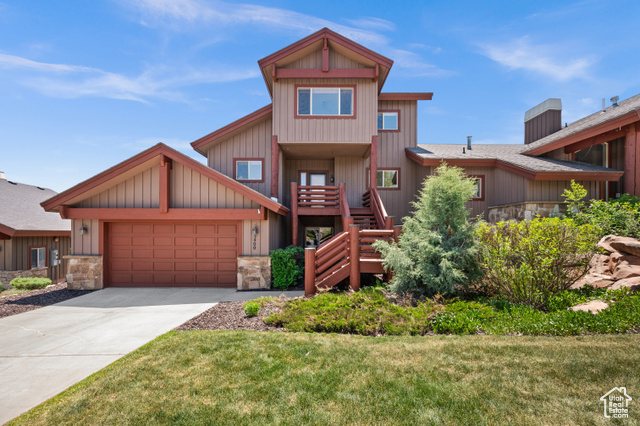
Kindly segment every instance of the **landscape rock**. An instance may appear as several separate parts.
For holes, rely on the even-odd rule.
[[[615,273],[618,268],[622,266],[640,266],[640,257],[638,257],[617,251],[610,254],[608,266],[611,273]]]
[[[628,278],[636,277],[640,277],[640,266],[627,264],[626,262],[621,262],[621,264],[617,266],[615,272],[613,273],[613,277],[616,281]]]
[[[585,286],[591,286],[597,288],[606,288],[614,283],[613,277],[596,274],[587,274],[575,283],[569,288],[574,289],[579,289]]]
[[[610,266],[610,260],[609,255],[599,254],[595,254],[592,258],[589,263],[590,269],[588,274],[600,274],[602,275],[611,273]]]
[[[597,245],[598,248],[601,248],[611,253],[615,251],[615,249],[610,245],[611,241],[613,241],[619,237],[615,235],[607,235],[600,240]]]
[[[610,290],[618,290],[622,288],[628,288],[632,291],[640,291],[640,277],[631,277],[633,278],[628,278],[617,281],[611,285]]]
[[[637,239],[625,237],[618,237],[612,241],[608,244],[614,249],[636,256],[640,257],[640,243]]]
[[[608,308],[609,306],[607,303],[601,300],[595,300],[577,305],[567,308],[568,310],[579,311],[590,312],[596,314],[603,310]]]

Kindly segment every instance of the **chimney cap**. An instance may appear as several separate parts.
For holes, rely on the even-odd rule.
[[[534,118],[549,110],[562,110],[562,104],[560,98],[550,98],[525,112],[525,116],[524,120],[525,122],[529,121]]]
[[[7,179],[4,172],[2,171],[0,171],[0,180],[7,180]]]

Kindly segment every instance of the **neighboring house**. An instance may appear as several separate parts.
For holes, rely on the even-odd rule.
[[[67,265],[62,256],[70,254],[71,221],[62,219],[58,214],[45,212],[39,203],[57,194],[52,190],[34,186],[8,181],[0,171],[0,282],[7,286],[13,278],[19,277],[34,276],[51,278],[53,282],[59,282],[65,279]]]
[[[534,135],[535,143],[516,146],[474,146],[463,154],[460,145],[417,145],[417,102],[432,98],[432,93],[386,93],[381,91],[394,62],[326,28],[258,61],[272,103],[192,143],[193,148],[207,158],[208,167],[160,144],[42,203],[43,207],[73,221],[71,274],[79,287],[188,285],[261,287],[270,281],[269,251],[289,244],[314,246],[334,237],[317,252],[317,261],[307,260],[307,270],[319,285],[332,285],[351,276],[351,284],[357,288],[360,272],[382,272],[379,260],[371,253],[370,242],[379,238],[393,238],[401,219],[411,212],[411,204],[424,179],[442,160],[465,167],[468,174],[478,178],[478,196],[470,204],[475,214],[501,216],[509,209],[498,207],[532,201],[557,203],[570,178],[586,183],[592,197],[601,197],[603,182],[615,183],[604,187],[620,191],[622,171],[617,164],[580,164],[561,152],[567,146],[585,148],[570,127],[561,130],[550,127]],[[610,117],[627,108],[623,102],[606,113]],[[72,270],[77,263],[79,271],[93,268],[90,278]],[[551,154],[537,151],[552,145]],[[553,135],[559,135],[570,142],[558,142]],[[532,117],[547,117],[547,110]],[[588,154],[577,158],[591,160]]]

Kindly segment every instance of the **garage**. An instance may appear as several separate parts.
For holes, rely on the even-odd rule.
[[[235,287],[237,279],[237,258],[240,251],[240,222],[186,223],[150,223],[146,222],[134,223],[116,223],[107,223],[106,230],[106,284],[110,286],[127,287],[155,286],[220,287]]]

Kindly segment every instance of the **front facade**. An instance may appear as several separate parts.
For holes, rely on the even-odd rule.
[[[474,147],[473,152],[486,151],[477,159],[439,152],[417,143],[417,102],[431,99],[432,93],[386,93],[381,90],[394,62],[325,28],[257,62],[273,103],[193,142],[192,147],[207,159],[207,167],[161,144],[154,147],[43,203],[44,208],[72,220],[72,252],[69,278],[77,288],[99,288],[103,286],[231,286],[246,289],[270,286],[269,251],[291,244],[314,248],[333,237],[336,248],[325,256],[341,268],[347,268],[349,255],[339,255],[336,242],[353,227],[358,227],[363,251],[372,239],[397,235],[397,227],[408,213],[423,180],[442,160],[465,167],[469,175],[477,177],[479,196],[470,203],[474,213],[488,219],[491,206],[530,200],[557,202],[570,177],[585,182],[592,197],[600,197],[601,182],[618,181],[624,172],[603,165],[577,166],[575,162],[541,159],[510,150],[521,164],[496,159],[489,148]],[[364,262],[350,273],[380,271],[378,264]],[[334,272],[319,262],[318,280],[322,281]]]

